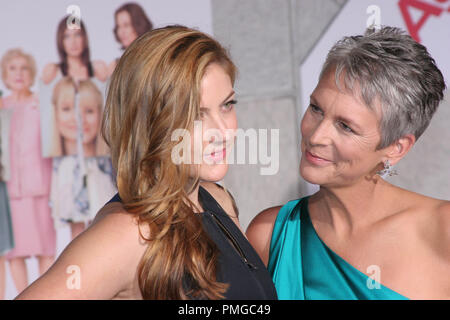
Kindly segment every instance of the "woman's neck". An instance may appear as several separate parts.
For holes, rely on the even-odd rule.
[[[70,155],[75,155],[78,153],[77,150],[77,144],[76,140],[68,140],[63,138],[64,152],[63,156]]]
[[[336,233],[345,237],[350,237],[354,234],[366,228],[385,217],[392,212],[393,207],[392,198],[388,195],[394,190],[393,186],[385,181],[380,176],[376,176],[372,179],[362,179],[360,182],[350,186],[340,187],[321,187],[319,191],[310,198],[310,202],[317,215],[316,218],[329,223]]]
[[[17,102],[22,102],[28,100],[32,95],[33,94],[32,91],[27,88],[19,91],[12,91],[11,97],[12,101]]]
[[[195,207],[194,212],[199,213],[204,211],[199,201],[199,190],[200,184],[198,183],[196,187],[188,196],[189,200],[193,203]]]
[[[79,56],[67,56],[67,64],[68,66],[72,66],[76,68],[80,68],[84,66],[84,64],[82,60]]]
[[[68,75],[72,77],[75,80],[79,81],[87,79],[89,76],[87,68],[83,62],[80,57],[72,57],[68,56],[67,59],[67,71]]]
[[[90,144],[85,144],[83,145],[84,157],[95,157],[96,155],[96,147],[95,143],[88,143]]]

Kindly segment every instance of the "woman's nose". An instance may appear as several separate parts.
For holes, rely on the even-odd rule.
[[[309,138],[309,140],[310,144],[315,145],[327,145],[330,143],[331,137],[331,125],[325,120],[323,120],[317,124]]]

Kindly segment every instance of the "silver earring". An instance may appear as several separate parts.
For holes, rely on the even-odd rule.
[[[398,175],[397,171],[392,167],[394,166],[390,164],[389,160],[386,160],[384,163],[384,169],[380,171],[377,172],[378,175],[382,176],[382,177],[387,175],[390,176]]]

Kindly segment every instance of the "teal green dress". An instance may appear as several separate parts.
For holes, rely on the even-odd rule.
[[[325,245],[316,233],[309,216],[308,207],[308,197],[289,202],[281,208],[275,222],[271,241],[268,268],[275,285],[279,300],[351,300],[355,299],[370,300],[403,300],[407,298],[399,294],[375,281],[349,264]]]

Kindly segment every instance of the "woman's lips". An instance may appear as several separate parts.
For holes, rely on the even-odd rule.
[[[222,148],[222,149],[215,150],[215,151],[209,154],[204,155],[211,160],[215,162],[218,162],[224,160],[226,156],[226,148]]]
[[[314,155],[310,152],[306,150],[305,151],[305,156],[306,160],[312,164],[320,166],[327,165],[331,163],[333,162],[328,160],[327,160],[318,156]]]

